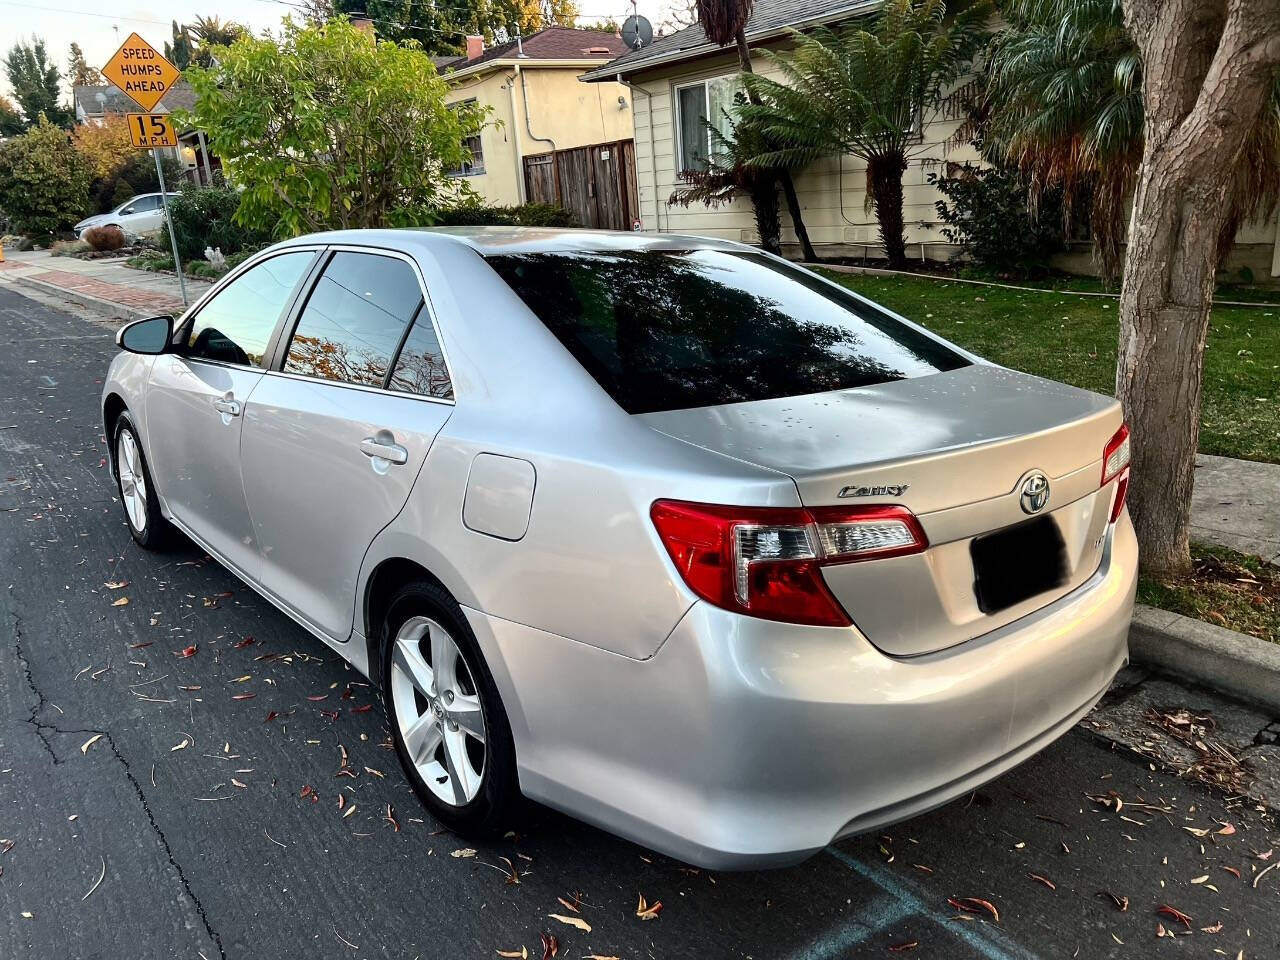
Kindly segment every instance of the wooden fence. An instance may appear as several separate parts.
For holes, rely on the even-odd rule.
[[[573,213],[582,226],[600,229],[630,230],[639,214],[635,167],[634,141],[629,139],[524,157],[525,192],[529,202],[556,204]]]

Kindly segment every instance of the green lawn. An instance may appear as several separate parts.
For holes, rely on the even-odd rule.
[[[1161,581],[1142,576],[1139,581],[1137,601],[1274,642],[1280,642],[1280,569],[1259,558],[1212,545],[1192,543],[1193,569],[1192,575],[1179,580]]]
[[[1117,301],[1107,298],[1076,296],[1063,292],[1024,292],[912,277],[847,274],[823,270],[822,274],[934,331],[973,352],[1002,365],[1109,394],[1113,393],[1118,332]],[[1280,308],[1215,308],[1207,345],[1200,450],[1205,453],[1280,463]]]

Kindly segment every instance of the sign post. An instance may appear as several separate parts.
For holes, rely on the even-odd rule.
[[[178,69],[135,32],[131,34],[102,69],[101,74],[147,111],[152,111],[181,75]],[[132,144],[136,147],[151,150],[157,173],[165,219],[171,243],[172,254],[184,305],[189,304],[183,271],[169,208],[168,193],[158,148],[178,146],[177,136],[167,114],[145,113],[131,113],[126,116]]]

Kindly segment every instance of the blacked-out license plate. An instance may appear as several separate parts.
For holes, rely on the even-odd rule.
[[[1061,586],[1067,582],[1069,570],[1065,543],[1057,524],[1051,517],[1046,516],[1028,520],[1002,530],[971,540],[971,555],[975,577],[974,590],[980,611],[988,614],[998,612],[1037,595]]]

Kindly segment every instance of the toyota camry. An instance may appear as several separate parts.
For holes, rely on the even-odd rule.
[[[967,793],[1043,749],[1089,711],[1126,660],[1138,551],[1126,510],[1129,436],[1115,400],[990,364],[819,275],[744,245],[692,237],[578,231],[476,229],[349,231],[306,236],[267,248],[225,277],[180,318],[154,317],[122,327],[101,404],[126,526],[139,545],[155,549],[179,530],[380,687],[389,729],[408,781],[436,819],[462,833],[502,830],[527,797],[684,860],[721,869],[796,862],[833,840],[907,818]]]

